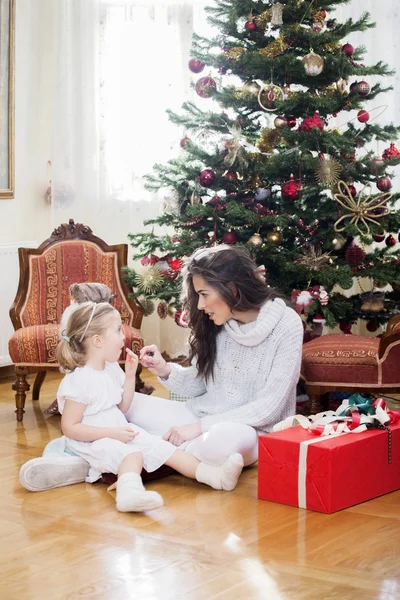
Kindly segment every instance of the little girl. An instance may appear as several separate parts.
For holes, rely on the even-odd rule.
[[[140,474],[143,467],[150,473],[165,463],[183,475],[220,490],[234,490],[243,467],[243,457],[239,454],[233,454],[220,466],[212,466],[199,461],[192,455],[176,448],[173,444],[147,432],[126,420],[125,414],[131,406],[135,388],[135,376],[138,363],[138,357],[127,348],[125,374],[117,362],[124,344],[120,313],[108,303],[87,302],[79,305],[70,315],[57,349],[57,360],[66,374],[60,385],[57,395],[59,409],[62,415],[61,424],[67,447],[90,464],[91,470],[89,476],[92,482],[101,477],[102,471],[119,475],[116,485],[116,507],[122,512],[151,510],[163,505],[163,499],[157,492],[145,490]],[[21,469],[20,478],[24,485],[24,469],[30,463],[26,463]]]

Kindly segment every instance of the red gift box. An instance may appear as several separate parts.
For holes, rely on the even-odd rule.
[[[386,430],[370,429],[362,433],[346,434],[324,437],[316,436],[299,426],[268,434],[259,437],[258,488],[258,498],[327,513],[331,513],[399,489],[400,485],[400,422],[389,426],[392,433],[391,448],[389,453],[389,435]]]

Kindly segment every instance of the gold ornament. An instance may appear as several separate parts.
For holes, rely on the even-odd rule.
[[[311,52],[305,56],[302,60],[303,64],[304,64],[307,75],[312,76],[317,76],[322,73],[324,65],[324,59],[316,53],[311,49]]]
[[[342,248],[346,242],[346,240],[342,235],[338,234],[332,239],[331,244],[334,250],[337,251],[341,249],[343,249]]]
[[[168,316],[172,317],[173,319],[175,316],[177,311],[177,307],[175,303],[176,302],[172,302],[168,305],[167,310]]]
[[[283,21],[282,14],[284,6],[283,4],[279,2],[275,2],[272,6],[271,24],[274,26],[279,26],[283,24]]]
[[[283,238],[282,233],[278,230],[274,230],[276,231],[269,232],[267,235],[267,241],[271,244],[277,246],[279,246],[282,242]]]
[[[352,194],[347,184],[343,181],[339,181],[338,186],[338,193],[334,194],[336,201],[350,213],[341,216],[337,221],[334,226],[335,231],[340,232],[344,230],[345,226],[339,227],[340,223],[349,217],[350,223],[354,224],[361,235],[370,235],[370,228],[367,221],[374,223],[376,225],[381,226],[380,219],[392,213],[386,208],[387,202],[393,195],[388,192],[379,194],[375,196],[371,196],[372,193],[371,184],[365,185],[355,199]],[[363,197],[362,195],[367,188],[369,189],[369,197]],[[379,214],[374,214],[376,210]]]
[[[329,187],[336,184],[339,180],[339,175],[342,169],[341,164],[336,159],[330,158],[320,158],[320,165],[315,173],[317,181],[328,186]]]
[[[258,94],[260,90],[260,85],[255,81],[249,81],[245,83],[241,89],[242,94],[248,94],[253,96],[258,95]]]
[[[338,91],[342,94],[348,93],[346,91],[346,87],[348,83],[347,81],[343,79],[339,79],[336,83],[336,87]]]
[[[308,249],[304,249],[302,257],[294,261],[295,263],[312,271],[317,271],[321,269],[327,268],[333,261],[330,256],[330,252],[322,252],[321,248],[311,245]]]
[[[328,44],[323,44],[322,48],[323,48],[325,52],[330,52],[328,53],[336,54],[340,52],[342,52],[341,47],[341,45],[337,43],[326,43]]]
[[[268,112],[273,112],[276,108],[276,102],[284,101],[284,94],[282,88],[276,85],[271,82],[271,83],[263,85],[260,89],[258,96],[258,101],[262,109]]]
[[[267,25],[271,20],[272,15],[272,11],[269,9],[265,11],[264,11],[255,17],[254,19],[258,29],[261,30],[265,30],[265,29]]]
[[[272,42],[265,47],[259,50],[259,55],[265,56],[269,58],[273,58],[278,55],[283,53],[289,46],[288,42],[286,41],[284,36],[282,34]]]
[[[195,190],[194,190],[191,195],[190,200],[191,205],[201,204],[202,202],[202,200],[200,194]]]
[[[164,278],[158,269],[153,266],[149,266],[144,270],[140,273],[137,273],[135,282],[139,290],[145,294],[149,294],[157,291],[163,284]]]
[[[225,56],[236,61],[238,61],[244,52],[246,52],[246,49],[242,47],[234,47],[227,50],[225,52]]]
[[[255,233],[249,238],[248,243],[258,247],[262,246],[263,242],[263,240],[260,234],[258,232],[256,233]]]
[[[274,124],[276,128],[281,129],[287,126],[287,120],[285,117],[281,116],[277,116],[274,121]]]
[[[257,147],[259,148],[261,152],[267,153],[271,153],[274,148],[278,145],[281,140],[282,136],[280,129],[274,129],[264,128],[261,132],[260,137],[257,143]]]

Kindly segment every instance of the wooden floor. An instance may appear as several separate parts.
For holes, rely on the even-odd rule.
[[[172,476],[147,485],[163,494],[165,507],[147,515],[117,513],[113,498],[103,484],[81,484],[40,493],[26,492],[18,482],[18,469],[25,461],[40,454],[46,442],[59,435],[59,417],[43,415],[43,411],[54,397],[60,376],[53,374],[43,383],[42,400],[33,403],[28,399],[23,425],[15,421],[13,395],[10,381],[0,382],[0,481],[1,495],[0,520],[0,600],[86,599],[107,600],[206,600],[210,599],[229,600],[334,600],[391,600],[400,599],[400,491],[332,515],[326,515],[257,500],[257,470],[254,466],[245,471],[236,490],[231,493],[215,491],[179,476]]]

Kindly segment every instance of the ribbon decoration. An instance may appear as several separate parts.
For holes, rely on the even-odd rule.
[[[372,427],[388,430],[388,461],[391,465],[391,455],[392,433],[387,424],[400,423],[400,411],[388,410],[385,402],[381,397],[373,401],[364,398],[359,394],[355,394],[344,400],[336,411],[328,411],[309,416],[297,415],[288,418],[276,424],[273,429],[274,432],[279,431],[298,425],[311,432],[315,436],[300,443],[298,467],[298,507],[307,509],[307,458],[309,445],[325,441],[330,438],[350,433],[360,433]]]

